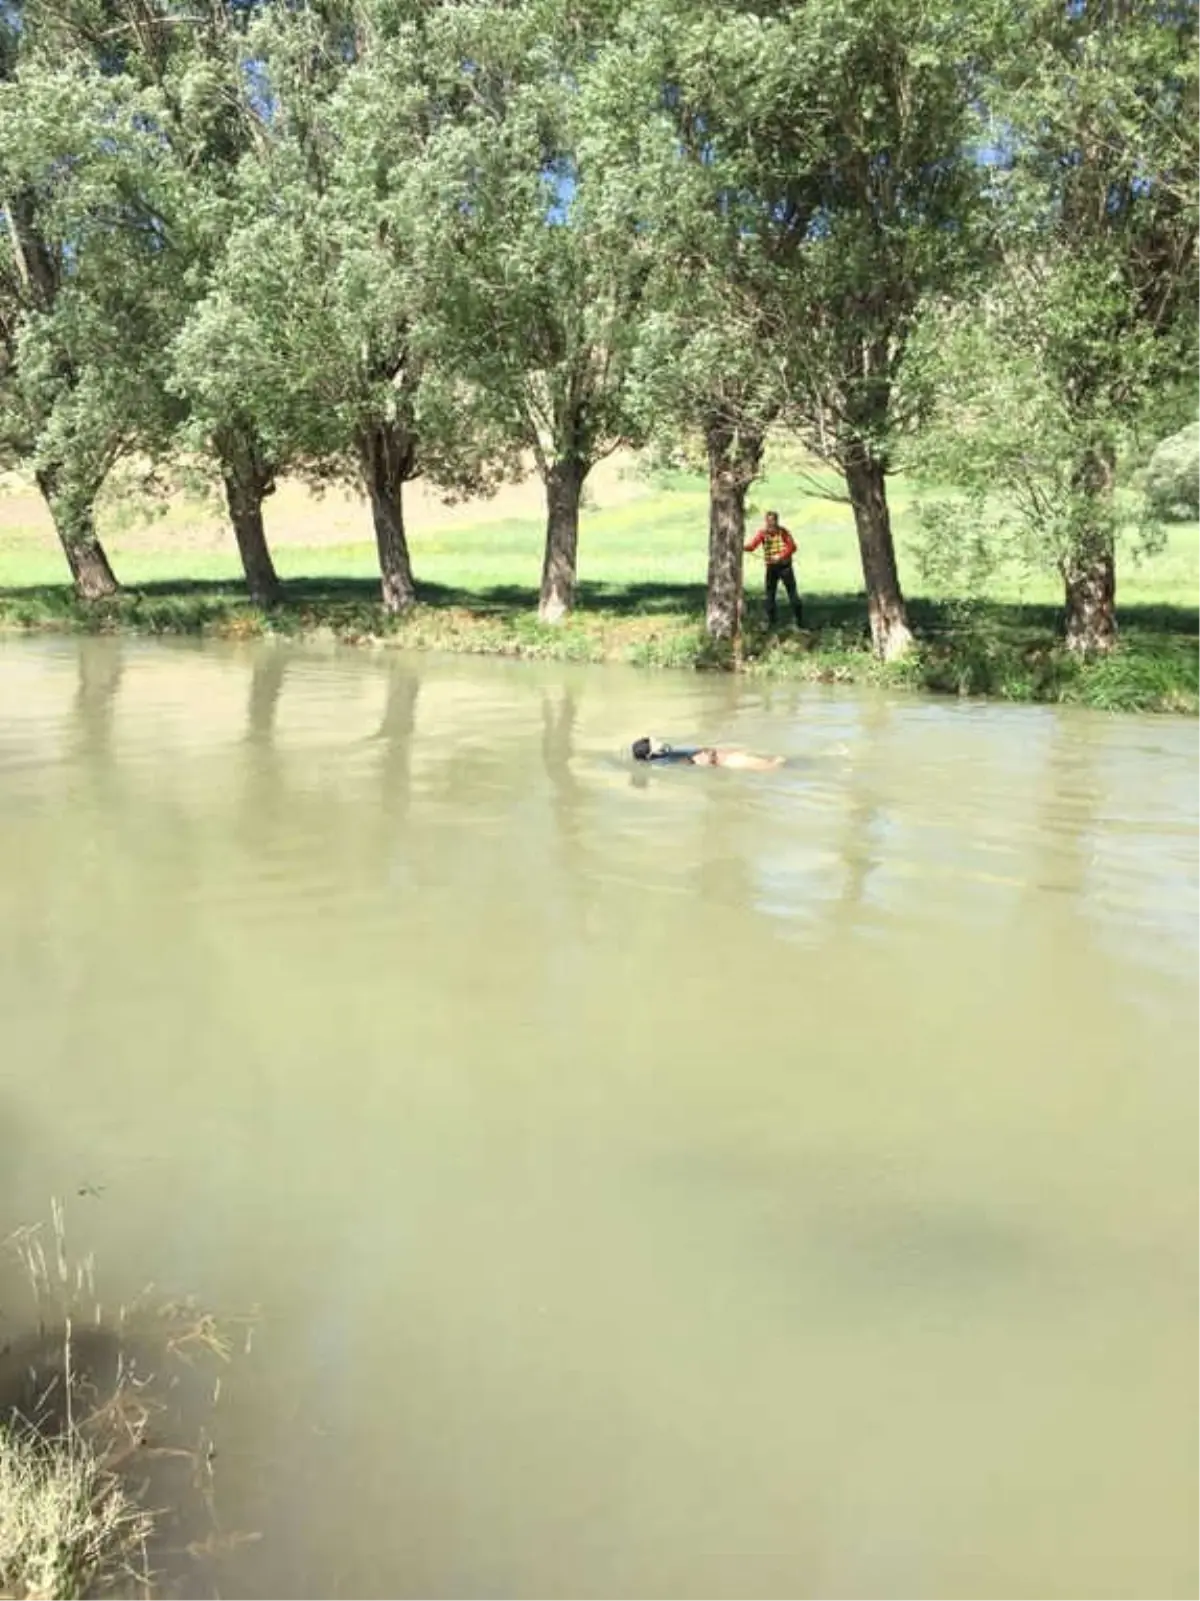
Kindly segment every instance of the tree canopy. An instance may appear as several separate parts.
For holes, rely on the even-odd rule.
[[[1085,653],[1112,645],[1118,533],[1153,446],[1196,416],[1196,3],[1147,6],[1116,0],[810,0],[794,3],[569,0],[198,0],[8,0],[0,9],[0,457],[31,472],[48,500],[79,594],[98,598],[117,584],[95,532],[94,501],[116,460],[190,461],[221,483],[252,595],[269,604],[280,591],[264,532],[263,503],[282,471],[354,482],[370,505],[386,608],[408,607],[420,592],[406,540],[403,485],[420,474],[456,494],[532,469],[544,482],[547,516],[539,611],[554,622],[574,605],[582,491],[594,463],[622,444],[705,461],[710,484],[708,628],[724,640],[739,630],[745,501],[771,431],[791,433],[841,473],[858,534],[870,638],[881,657],[902,655],[911,637],[889,517],[887,479],[901,465],[952,481],[966,496],[935,512],[930,535],[944,563],[1021,555],[1062,574],[1068,642]]]

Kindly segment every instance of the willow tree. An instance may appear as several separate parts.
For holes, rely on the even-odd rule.
[[[841,469],[855,518],[874,648],[885,659],[901,655],[911,638],[895,555],[886,489],[896,435],[906,427],[901,379],[907,341],[924,297],[951,289],[973,257],[972,219],[980,185],[969,144],[977,79],[977,7],[922,0],[817,0],[754,11],[718,0],[697,7],[647,0],[628,24],[635,57],[648,37],[663,40],[659,108],[674,120],[679,181],[698,168],[722,224],[686,263],[739,283],[760,371],[785,375],[785,415],[811,448]]]
[[[1049,529],[1062,582],[1067,645],[1082,656],[1108,652],[1117,638],[1117,490],[1123,453],[1138,455],[1143,423],[1160,413],[1164,396],[1194,362],[1200,275],[1200,12],[1187,2],[1148,6],[1113,0],[1052,4],[1018,6],[1019,31],[1003,69],[996,99],[1009,130],[1005,213],[1000,222],[1011,269],[996,290],[1010,328],[1018,316],[1029,323],[1048,420],[1062,446],[1053,468],[1062,488],[1061,512]]]
[[[30,0],[21,7],[9,54],[27,62],[24,80],[11,84],[11,103],[21,115],[26,187],[9,202],[9,229],[27,318],[41,318],[40,338],[58,338],[59,421],[73,384],[93,382],[120,406],[117,447],[103,437],[112,417],[90,400],[87,426],[72,423],[69,460],[37,469],[60,524],[76,525],[66,544],[82,591],[106,593],[115,582],[93,531],[81,534],[98,479],[114,449],[146,459],[170,453],[187,397],[165,386],[164,350],[223,248],[237,166],[253,139],[257,119],[238,39],[253,8],[212,0],[200,0],[182,16],[165,4],[143,4],[138,0]],[[263,532],[260,503],[274,476],[248,421],[233,408],[212,419],[193,409],[184,441],[218,463],[249,588],[260,602],[276,599],[279,588]],[[88,377],[84,350],[53,329],[55,308],[62,292],[87,304],[101,335],[89,357],[104,370]],[[122,229],[154,266],[152,275],[112,256],[110,233]],[[119,286],[126,326],[104,331],[114,284]],[[90,83],[92,104],[63,105],[60,86],[73,79],[75,100]],[[49,121],[24,115],[50,92]],[[56,73],[57,90],[37,77],[38,68]],[[39,427],[27,417],[26,431],[32,439]],[[26,371],[36,373],[36,361],[26,355]],[[52,237],[70,226],[72,237]]]
[[[1008,557],[1056,569],[1063,583],[1065,643],[1080,656],[1107,653],[1116,642],[1116,554],[1121,521],[1141,522],[1137,500],[1118,491],[1163,432],[1195,414],[1197,273],[1197,11],[1191,0],[1148,7],[1098,0],[1072,5],[1039,2],[1017,7],[991,95],[998,128],[992,180],[997,267],[973,300],[936,308],[923,344],[933,411],[919,450],[927,463],[969,490],[968,530],[951,507],[940,507],[931,524],[937,559],[971,557],[986,564]]]
[[[240,165],[242,221],[232,227],[209,285],[174,344],[175,382],[212,426],[242,418],[252,427],[265,463],[287,460],[312,477],[353,481],[370,502],[385,610],[399,613],[417,598],[403,508],[404,484],[423,474],[455,490],[484,484],[492,438],[485,419],[475,419],[472,394],[443,353],[436,304],[457,247],[438,210],[427,205],[429,148],[436,133],[453,120],[462,92],[463,62],[446,49],[443,10],[431,5],[377,5],[367,2],[354,8],[266,12],[249,30],[246,47],[266,109],[259,139]]]
[[[182,16],[165,0],[62,0],[48,9],[45,0],[32,1],[48,12],[49,26],[68,52],[97,62],[153,95],[153,126],[160,148],[152,194],[142,197],[148,210],[156,210],[175,294],[174,324],[177,329],[214,278],[230,234],[251,215],[241,172],[265,141],[267,108],[256,91],[254,61],[248,49],[247,31],[260,7],[237,0],[198,0]],[[178,429],[164,441],[174,455],[181,446],[195,463],[214,468],[223,489],[230,522],[251,599],[268,606],[279,598],[280,586],[266,539],[262,507],[282,464],[267,449],[247,409],[231,399],[214,412],[205,406],[206,386],[189,383],[189,371],[174,368],[162,396],[164,413]]]
[[[907,349],[921,309],[930,298],[955,294],[975,269],[983,245],[980,224],[983,178],[977,155],[976,101],[993,41],[993,19],[987,6],[900,0],[860,0],[838,5],[819,1],[792,16],[787,60],[808,65],[802,108],[769,161],[784,176],[792,148],[808,173],[798,223],[780,256],[777,336],[788,357],[791,418],[810,449],[839,467],[853,511],[874,649],[885,660],[905,654],[912,637],[899,576],[887,492],[887,477],[895,466],[896,446],[913,421],[904,383]],[[784,94],[787,80],[773,72],[772,83]]]
[[[234,0],[202,0],[182,27],[171,11],[144,8],[141,26],[134,31],[130,65],[161,89],[164,107],[159,126],[171,171],[169,244],[179,276],[181,324],[221,273],[228,237],[251,218],[256,188],[243,180],[268,140],[269,107],[258,93],[248,33],[257,8]],[[281,588],[266,536],[262,507],[287,459],[268,446],[249,408],[235,395],[217,395],[205,374],[175,359],[168,380],[169,396],[184,406],[173,445],[217,470],[249,595],[257,603],[269,607],[280,598]],[[142,0],[107,0],[108,5],[140,5]],[[174,357],[187,346],[173,346]]]
[[[768,431],[781,406],[778,376],[761,360],[751,313],[742,321],[733,278],[724,281],[706,270],[692,277],[687,295],[674,293],[679,279],[664,273],[656,306],[648,314],[641,339],[635,389],[638,404],[644,409],[646,435],[665,459],[703,467],[707,474],[709,506],[705,624],[711,640],[728,643],[739,638],[743,612],[743,569],[747,494],[761,472]]]
[[[95,528],[95,502],[115,463],[162,425],[163,351],[176,299],[157,216],[145,203],[159,153],[151,125],[156,105],[124,79],[104,77],[84,64],[53,65],[37,48],[37,33],[22,31],[19,47],[9,45],[6,75],[0,79],[0,349],[0,456],[31,471],[47,503],[79,598],[92,601],[115,593],[118,584]]]
[[[641,436],[630,400],[630,379],[650,263],[637,197],[606,183],[604,110],[595,103],[592,80],[595,57],[612,28],[616,8],[595,1],[581,6],[562,0],[522,0],[502,9],[486,4],[458,7],[459,57],[467,63],[468,91],[439,144],[433,208],[456,243],[456,256],[444,281],[443,328],[452,340],[455,369],[470,386],[492,428],[531,459],[546,491],[546,528],[539,600],[541,620],[556,623],[569,614],[575,599],[581,502],[586,479],[598,461]]]
[[[680,33],[661,12],[632,11],[598,51],[589,76],[594,158],[601,175],[598,186],[611,213],[636,216],[641,257],[647,267],[640,326],[632,351],[627,406],[637,418],[639,432],[661,458],[706,469],[709,486],[707,629],[714,641],[733,641],[740,631],[746,496],[761,469],[766,433],[781,404],[780,366],[763,342],[764,261],[757,242],[743,227],[739,207],[729,205],[730,168],[680,93]]]

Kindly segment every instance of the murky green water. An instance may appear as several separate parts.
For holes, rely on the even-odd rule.
[[[261,1307],[256,1347],[228,1373],[217,1415],[219,1509],[225,1529],[261,1531],[219,1574],[225,1594],[315,1596],[1183,1596],[1196,1594],[1197,733],[1190,723],[870,698],[683,675],[100,641],[0,644],[0,1225],[45,1217],[50,1195],[70,1195],[73,1246],[96,1251],[101,1291],[114,1301],[150,1282],[225,1312]],[[633,772],[623,748],[641,732],[780,750],[791,762],[778,773]]]

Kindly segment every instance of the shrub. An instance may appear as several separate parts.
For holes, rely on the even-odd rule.
[[[1163,440],[1155,449],[1145,471],[1145,490],[1152,515],[1164,520],[1186,521],[1200,516],[1200,421]]]

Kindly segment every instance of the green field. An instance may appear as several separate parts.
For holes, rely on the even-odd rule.
[[[267,504],[268,532],[288,600],[267,617],[242,600],[237,557],[216,505],[179,498],[153,518],[111,505],[101,514],[100,531],[128,594],[99,607],[78,607],[66,586],[63,560],[43,515],[29,495],[0,497],[0,625],[236,634],[330,632],[341,639],[386,639],[409,646],[670,666],[717,666],[701,630],[708,498],[702,478],[682,473],[645,473],[627,461],[600,473],[581,522],[579,610],[557,630],[538,626],[534,615],[544,527],[537,484],[511,489],[499,500],[446,509],[426,494],[409,507],[409,538],[423,602],[404,620],[385,620],[375,602],[376,566],[366,509],[339,495],[320,499],[294,485]],[[758,558],[747,559],[747,632],[739,665],[743,671],[839,681],[866,681],[1020,700],[1080,701],[1098,706],[1195,712],[1197,708],[1197,591],[1200,555],[1196,524],[1170,527],[1163,549],[1142,563],[1127,553],[1118,571],[1122,647],[1111,660],[1084,666],[1067,659],[1055,643],[1061,592],[1053,574],[1000,579],[971,607],[929,590],[920,573],[910,486],[893,480],[891,498],[902,577],[920,643],[911,660],[885,669],[865,649],[865,613],[852,517],[832,478],[776,468],[754,489],[752,514],[776,506],[799,543],[798,574],[806,605],[806,632],[768,635],[762,626]]]

